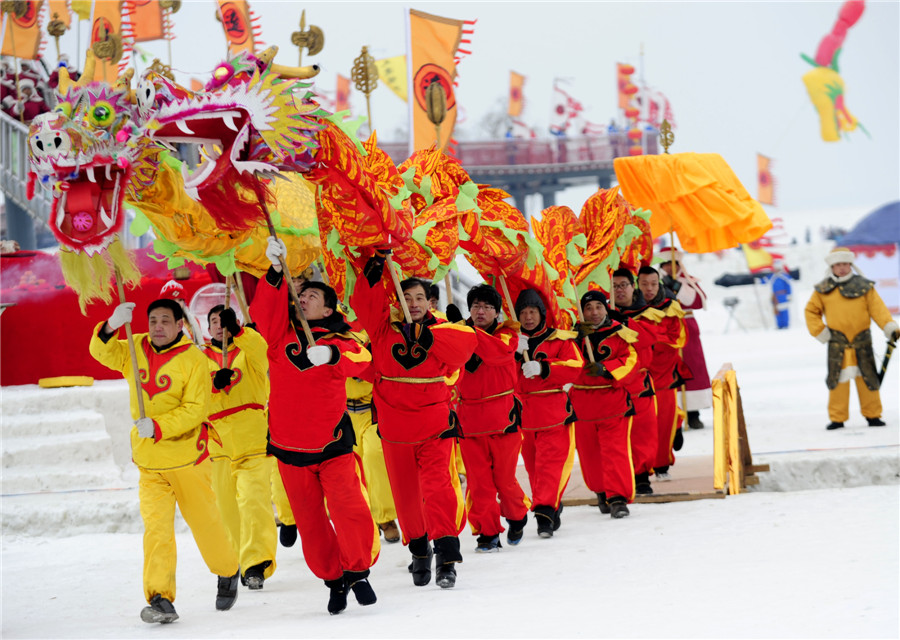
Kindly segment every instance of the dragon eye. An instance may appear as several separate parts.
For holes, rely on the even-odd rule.
[[[105,101],[99,101],[89,110],[89,117],[92,123],[98,126],[107,127],[111,125],[115,119],[115,111],[111,104]]]
[[[68,102],[61,102],[55,107],[54,111],[60,113],[64,114],[68,119],[72,114],[72,105]]]
[[[235,71],[233,66],[227,63],[223,63],[217,67],[213,73],[213,76],[217,81],[222,82],[227,81],[230,77],[234,75]]]

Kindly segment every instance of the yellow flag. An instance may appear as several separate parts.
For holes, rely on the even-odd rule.
[[[255,38],[257,30],[252,23],[253,16],[247,0],[218,0],[219,13],[227,42],[228,41],[230,54],[235,55],[245,50],[253,53],[255,49]]]
[[[524,97],[523,90],[526,77],[514,71],[510,71],[510,82],[508,115],[514,118],[520,117],[524,104]]]
[[[49,16],[50,20],[54,20],[54,13],[61,20],[67,29],[71,26],[71,13],[67,5],[66,0],[49,0]]]
[[[446,97],[446,115],[440,126],[440,146],[445,150],[452,135],[457,116],[457,108],[454,81],[456,74],[455,56],[461,40],[464,21],[437,16],[410,9],[410,44],[412,60],[412,78],[411,91],[413,99],[411,104],[413,131],[411,151],[427,148],[436,143],[437,135],[435,125],[428,118],[426,103],[426,90],[433,83],[439,83],[443,89]]]
[[[401,99],[405,102],[408,100],[407,69],[406,56],[402,55],[375,61],[375,64],[378,70],[379,78]]]
[[[92,5],[93,0],[72,0],[70,7],[78,16],[79,20],[90,20]]]
[[[28,0],[25,4],[25,10],[21,17],[17,17],[14,12],[2,13],[5,30],[3,36],[2,55],[14,56],[21,59],[37,59],[42,37],[39,16],[41,5],[41,1]]]
[[[122,56],[123,39],[122,26],[122,3],[105,0],[95,2],[93,14],[93,23],[91,29],[90,47],[101,39],[101,35],[105,33],[105,40],[116,42],[116,55],[111,59],[98,58],[95,69],[93,81],[104,81],[110,85],[114,85],[118,76],[118,63]]]
[[[754,273],[772,268],[773,262],[773,257],[767,250],[760,248],[754,248],[747,244],[740,244],[744,253],[748,267],[751,273]]]

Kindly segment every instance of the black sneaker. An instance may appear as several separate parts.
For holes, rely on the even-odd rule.
[[[414,585],[419,586],[424,586],[430,583],[432,575],[431,567],[433,555],[433,550],[429,544],[426,556],[420,556],[412,555],[412,561],[408,568],[410,573],[412,573]]]
[[[826,428],[828,430],[834,430],[842,428],[844,428],[844,423],[842,422],[837,422],[833,421],[827,425]]]
[[[296,525],[286,525],[282,524],[280,527],[279,539],[282,546],[287,547],[291,547],[295,544],[297,537],[297,529]]]
[[[222,611],[228,610],[233,607],[237,599],[240,574],[240,569],[232,576],[228,577],[218,576],[216,604],[216,609]]]
[[[335,580],[324,580],[325,584],[330,590],[329,600],[327,604],[327,610],[332,615],[337,615],[346,609],[347,603],[347,591],[346,584],[343,577]]]
[[[457,575],[454,562],[437,565],[436,570],[436,583],[440,588],[445,589],[453,588],[455,585]]]
[[[652,495],[653,491],[649,477],[649,473],[645,472],[640,474],[635,474],[635,491],[637,495]]]
[[[271,561],[266,561],[247,569],[241,579],[242,583],[251,590],[263,590],[265,578],[264,573],[266,568],[271,565]]]
[[[561,502],[559,508],[555,511],[554,515],[553,524],[553,531],[557,531],[561,526],[561,514],[563,510],[563,506]]]
[[[596,494],[598,501],[598,508],[602,514],[610,514],[610,507],[607,501],[605,492],[601,492]]]
[[[886,426],[886,423],[878,417],[874,418],[866,418],[869,427],[875,427]]]
[[[140,616],[143,621],[149,623],[158,623],[165,624],[173,622],[179,618],[172,603],[168,599],[164,598],[157,594],[150,601],[149,606],[142,609]]]
[[[528,519],[527,514],[524,518],[518,521],[513,521],[506,519],[509,526],[507,537],[508,545],[515,546],[521,542]]]
[[[630,512],[627,506],[627,502],[625,498],[621,496],[615,496],[609,500],[610,515],[614,519],[620,519],[629,516]]]
[[[362,606],[366,606],[374,604],[377,600],[376,594],[367,579],[362,579],[352,584],[351,587],[357,601]]]
[[[537,528],[538,536],[545,539],[553,537],[554,511],[549,514],[535,511],[535,519],[537,523]]]
[[[682,449],[684,441],[682,428],[679,427],[676,431],[673,441],[673,451],[679,451]]]
[[[481,553],[494,553],[499,551],[501,547],[500,539],[499,535],[490,536],[482,534],[478,536],[477,541],[476,552]]]
[[[704,425],[699,417],[699,411],[687,411],[687,420],[689,429],[694,430],[699,429],[703,429]]]

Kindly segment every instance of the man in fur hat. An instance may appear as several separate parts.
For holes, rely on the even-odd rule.
[[[837,246],[825,258],[828,268],[827,277],[815,286],[815,290],[805,308],[806,322],[810,334],[828,347],[828,372],[826,381],[829,391],[829,430],[842,428],[849,415],[849,381],[855,379],[862,413],[870,427],[885,426],[881,418],[882,408],[879,392],[880,385],[872,345],[870,323],[874,320],[890,341],[897,342],[900,331],[883,301],[874,288],[874,283],[853,272],[854,253],[846,248]]]

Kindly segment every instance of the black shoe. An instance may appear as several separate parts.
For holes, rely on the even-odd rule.
[[[297,537],[297,529],[296,525],[286,525],[282,524],[280,527],[280,532],[279,537],[281,545],[285,547],[291,547],[295,544]]]
[[[874,418],[866,418],[869,427],[875,427],[886,426],[886,423],[878,417]]]
[[[524,529],[527,523],[528,518],[527,515],[522,519],[517,521],[506,520],[509,526],[507,537],[508,544],[512,546],[518,545],[521,541],[524,533]]]
[[[173,622],[179,618],[172,603],[168,599],[164,598],[157,594],[150,601],[149,605],[142,610],[140,616],[143,621],[149,623],[158,623],[165,624]]]
[[[704,428],[704,424],[702,422],[699,417],[699,411],[688,411],[687,414],[688,427],[693,430],[702,429]]]
[[[610,509],[608,502],[607,504],[606,496],[605,492],[601,492],[596,494],[597,495],[599,511],[603,514],[610,514]]]
[[[637,495],[653,495],[653,490],[649,478],[649,473],[645,472],[640,474],[635,474],[635,491]]]
[[[540,538],[551,538],[553,535],[556,516],[556,511],[550,507],[546,506],[537,506],[534,511],[535,519],[537,523],[537,531]]]
[[[609,500],[610,514],[612,518],[617,519],[623,518],[630,515],[630,512],[627,506],[627,502],[625,498],[621,496],[616,496]]]
[[[457,574],[455,567],[455,563],[450,562],[437,565],[436,568],[436,583],[440,588],[445,589],[453,588],[455,586]]]
[[[332,615],[338,614],[345,610],[347,605],[347,591],[346,584],[342,576],[341,578],[333,580],[324,580],[325,584],[330,590],[329,600],[327,606],[328,612]]]
[[[373,589],[367,579],[362,579],[352,584],[351,587],[357,601],[362,606],[366,606],[374,604],[377,600],[377,598]]]
[[[499,551],[502,546],[501,544],[499,535],[491,536],[482,534],[478,536],[477,541],[476,552],[481,553],[494,553]]]
[[[837,422],[833,421],[828,425],[826,427],[827,430],[834,430],[842,428],[844,428],[844,423],[842,422]]]
[[[425,542],[427,545],[427,554],[423,556],[412,554],[412,561],[409,566],[409,572],[412,573],[414,586],[424,586],[430,583],[432,575],[431,567],[433,555],[433,551],[430,544],[427,543],[427,538]]]
[[[561,526],[561,514],[563,510],[563,506],[561,502],[559,507],[554,514],[553,531],[557,531]]]
[[[237,599],[240,574],[240,569],[232,576],[228,577],[218,576],[216,604],[216,609],[222,611],[228,610],[233,607]]]
[[[265,569],[271,565],[271,561],[265,561],[265,562],[255,565],[245,571],[241,579],[242,584],[252,590],[261,590],[264,586],[265,577],[264,575]]]
[[[677,428],[673,441],[673,451],[679,451],[682,449],[684,441],[683,436],[683,432],[682,428]]]

